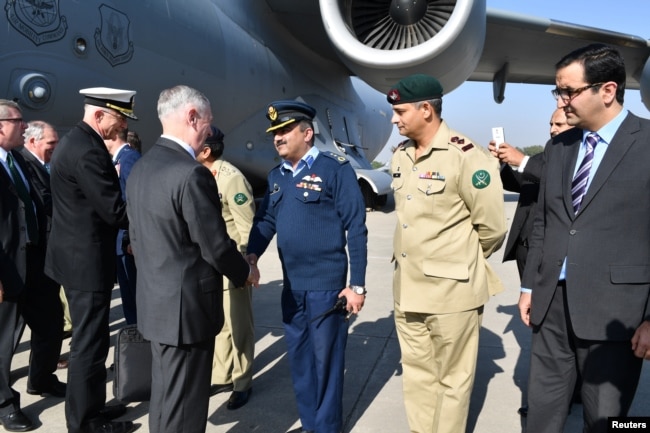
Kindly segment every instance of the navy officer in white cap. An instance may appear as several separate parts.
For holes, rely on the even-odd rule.
[[[114,250],[117,229],[128,229],[126,205],[123,201],[118,178],[104,140],[115,138],[117,133],[127,127],[127,118],[137,119],[133,111],[135,91],[99,87],[79,90],[84,97],[84,118],[61,139],[51,159],[51,184],[53,207],[52,227],[48,246],[45,269],[49,276],[63,285],[69,303],[74,335],[71,345],[65,413],[69,433],[127,433],[135,430],[131,421],[111,421],[125,412],[125,406],[106,406],[106,360],[109,348],[109,311],[116,266]]]

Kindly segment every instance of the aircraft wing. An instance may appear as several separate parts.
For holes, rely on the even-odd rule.
[[[617,47],[625,58],[627,73],[627,87],[641,89],[643,100],[650,109],[650,42],[641,37],[570,23],[487,8],[484,0],[458,0],[451,2],[432,0],[421,1],[389,0],[266,0],[270,7],[282,17],[283,25],[314,52],[331,60],[338,58],[349,71],[379,91],[385,92],[399,79],[413,73],[428,73],[437,77],[448,94],[467,80],[495,82],[495,100],[501,103],[506,82],[542,84],[554,84],[555,78],[554,64],[572,50],[596,41]],[[319,14],[321,22],[316,21]]]
[[[566,54],[573,50],[595,42],[616,46],[625,59],[627,75],[627,88],[640,89],[643,70],[650,52],[649,41],[640,37],[616,32],[549,19],[530,16],[501,10],[487,9],[486,14],[487,27],[484,47],[477,66],[468,79],[474,81],[497,81],[497,87],[503,80],[514,83],[555,84],[555,64]]]

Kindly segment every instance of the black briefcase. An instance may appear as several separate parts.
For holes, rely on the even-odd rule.
[[[135,402],[146,401],[150,400],[152,358],[150,342],[144,338],[135,325],[128,325],[119,330],[117,335],[114,353],[114,369],[113,392],[115,398],[123,402]]]

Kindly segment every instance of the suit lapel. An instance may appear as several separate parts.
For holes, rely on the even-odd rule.
[[[13,182],[9,174],[5,168],[4,167],[0,167],[0,178],[2,178],[2,182],[6,184],[7,190],[17,197],[18,199],[18,194],[16,190]]]
[[[571,187],[573,179],[574,170],[577,163],[578,154],[582,139],[582,130],[576,128],[571,130],[572,132],[567,138],[568,144],[564,148],[566,153],[563,158],[562,177],[563,198],[566,210],[571,219],[575,219],[575,214],[573,209]]]
[[[581,208],[583,210],[587,207],[594,197],[612,175],[613,171],[635,141],[633,133],[639,130],[639,123],[632,115],[628,115],[617,131],[612,140],[608,145],[606,152],[596,172],[594,173],[586,194],[582,201]]]

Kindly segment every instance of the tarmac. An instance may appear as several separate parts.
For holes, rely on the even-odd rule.
[[[392,283],[392,241],[396,220],[393,201],[390,197],[387,205],[381,210],[368,213],[369,247],[367,278],[368,297],[360,315],[352,318],[347,346],[344,397],[344,433],[400,433],[409,431],[403,404],[400,353],[393,320]],[[526,421],[517,414],[526,387],[531,331],[521,323],[517,309],[519,281],[515,262],[502,263],[502,249],[488,259],[508,289],[491,299],[485,307],[475,382],[466,432],[485,433],[521,432]],[[300,426],[286,358],[280,309],[280,296],[282,283],[281,268],[275,245],[271,245],[259,263],[263,283],[254,293],[254,306],[256,337],[255,376],[252,395],[247,405],[235,411],[226,409],[227,394],[218,394],[210,399],[207,429],[208,433],[283,433]],[[23,410],[38,426],[37,431],[52,433],[66,433],[63,399],[28,395],[25,391],[29,349],[29,332],[28,328],[13,360],[12,377],[15,389],[20,392]],[[650,362],[646,361],[638,391],[629,416],[650,416]],[[129,404],[127,413],[120,419],[131,420],[140,425],[138,432],[148,432],[148,402]],[[118,288],[113,291],[110,329],[113,343],[117,332],[124,324]],[[582,406],[573,405],[564,433],[578,433],[582,431]],[[113,346],[107,360],[107,401],[113,405],[112,378]],[[506,216],[509,224],[514,213],[517,195],[506,194]],[[69,340],[65,340],[62,349],[64,358],[69,352]],[[66,370],[58,370],[57,374],[62,381],[66,382]]]

